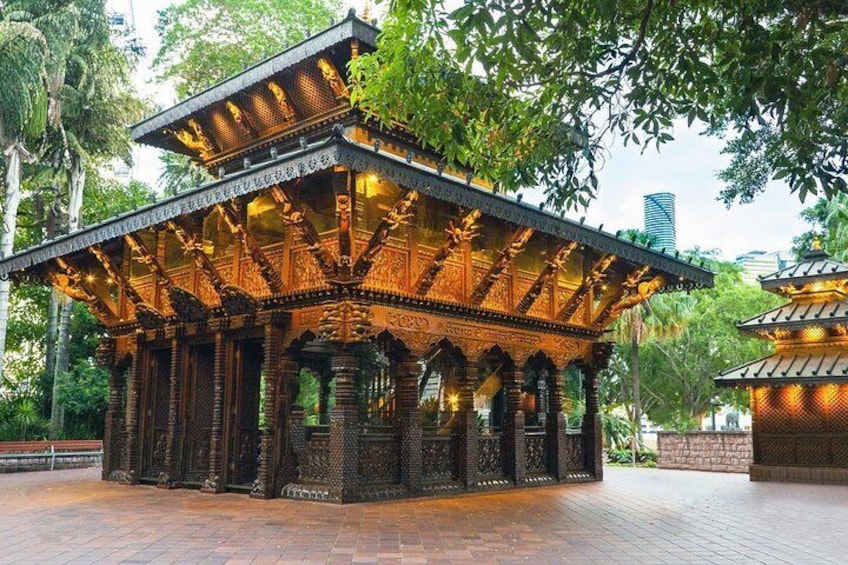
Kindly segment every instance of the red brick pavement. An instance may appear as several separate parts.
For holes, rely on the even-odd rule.
[[[745,475],[609,468],[603,483],[526,490],[448,498],[341,506],[281,500],[259,501],[240,494],[206,495],[187,490],[164,491],[145,486],[125,487],[99,481],[96,469],[0,475],[0,563],[396,563],[629,563],[843,563],[848,562],[848,487],[750,483]]]

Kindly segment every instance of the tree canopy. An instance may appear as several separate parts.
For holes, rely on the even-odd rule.
[[[673,2],[646,0],[496,3],[468,0],[455,9],[445,0],[392,0],[377,51],[352,62],[353,100],[386,124],[398,119],[448,159],[471,168],[511,189],[538,184],[545,188],[548,201],[559,209],[588,204],[598,190],[597,170],[613,137],[628,143],[659,146],[671,140],[674,119],[706,123],[710,133],[728,137],[727,150],[738,158],[736,173],[731,170],[721,197],[728,203],[751,200],[764,186],[764,179],[782,179],[802,200],[810,193],[830,196],[847,190],[848,149],[848,4],[838,0],[774,0]],[[758,173],[758,177],[739,175],[742,169]]]

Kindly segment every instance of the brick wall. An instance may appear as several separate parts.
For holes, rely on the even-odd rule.
[[[747,431],[738,432],[694,432],[683,434],[672,432],[658,432],[658,466],[662,468],[726,472],[747,473],[753,458],[751,433]]]

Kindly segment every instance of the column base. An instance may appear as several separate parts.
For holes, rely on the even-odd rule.
[[[208,494],[219,494],[224,492],[223,484],[219,476],[215,475],[204,480],[204,482],[200,490],[201,493]]]

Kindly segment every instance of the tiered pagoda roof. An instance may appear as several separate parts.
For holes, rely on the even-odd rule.
[[[825,382],[848,381],[848,265],[834,261],[816,244],[800,263],[760,278],[762,289],[791,298],[790,303],[739,322],[737,326],[740,331],[775,342],[776,354],[728,370],[715,379],[718,385],[725,386],[768,384],[819,384]]]

